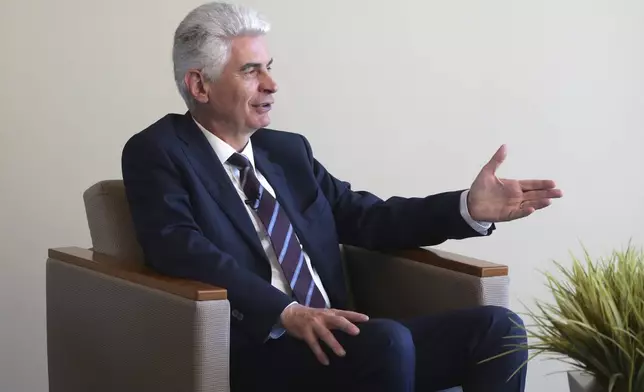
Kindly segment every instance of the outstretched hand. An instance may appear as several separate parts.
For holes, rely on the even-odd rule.
[[[553,180],[518,180],[497,178],[496,171],[506,158],[506,146],[502,145],[487,164],[483,167],[471,186],[467,199],[469,214],[475,221],[498,222],[509,221],[522,218],[550,205],[552,199],[563,197],[562,191],[556,188]]]

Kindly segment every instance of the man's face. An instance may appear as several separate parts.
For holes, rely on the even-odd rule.
[[[277,90],[277,86],[270,74],[272,60],[268,52],[264,36],[245,36],[233,38],[230,58],[219,78],[215,81],[209,83],[208,96],[208,106],[216,122],[223,123],[231,129],[242,131],[253,131],[266,126],[270,123],[269,113],[274,101],[273,95]]]

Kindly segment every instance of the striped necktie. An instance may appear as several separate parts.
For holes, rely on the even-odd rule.
[[[302,248],[294,232],[294,228],[284,210],[279,203],[260,183],[257,178],[250,162],[243,154],[235,153],[226,161],[239,169],[241,186],[247,198],[247,204],[254,209],[268,232],[274,250],[282,269],[295,297],[300,304],[311,307],[322,308],[326,306],[324,298],[315,283],[305,260]]]

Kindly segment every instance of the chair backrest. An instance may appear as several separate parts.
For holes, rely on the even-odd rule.
[[[97,183],[86,190],[83,195],[88,223],[94,251],[106,254],[122,260],[138,264],[144,264],[144,257],[136,236],[125,192],[125,188],[122,180],[106,180]],[[340,246],[342,252],[345,283],[349,296],[350,307],[353,307],[353,297],[346,264],[347,250]]]
[[[97,183],[86,190],[83,195],[89,229],[94,251],[102,253],[134,263],[143,264],[143,254],[136,237],[125,192],[125,188],[122,180],[105,180]]]

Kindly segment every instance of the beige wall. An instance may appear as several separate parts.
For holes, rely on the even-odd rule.
[[[281,85],[273,126],[307,134],[320,160],[336,175],[386,197],[393,194],[420,195],[468,186],[480,167],[502,142],[509,145],[509,157],[500,174],[504,176],[553,177],[567,193],[548,210],[523,221],[501,225],[493,237],[445,244],[445,248],[511,265],[513,304],[518,311],[534,297],[548,298],[537,270],[549,267],[550,258],[562,259],[582,241],[596,254],[624,245],[631,237],[640,245],[644,239],[644,181],[642,177],[644,137],[644,3],[639,0],[453,1],[253,0],[274,22],[272,41],[276,76]],[[3,0],[0,4],[0,136],[0,392],[43,392],[47,389],[45,336],[44,263],[47,248],[67,245],[90,246],[81,198],[82,191],[97,180],[120,177],[120,151],[127,138],[164,114],[184,110],[171,78],[170,48],[173,29],[186,12],[199,3],[193,0],[169,1]],[[545,375],[562,368],[557,364],[535,361],[529,373],[528,392],[566,391],[563,375]]]

